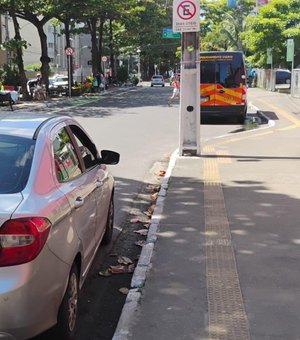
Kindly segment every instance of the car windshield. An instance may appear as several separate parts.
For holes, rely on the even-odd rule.
[[[160,76],[154,76],[151,78],[156,79],[162,79],[164,77]]]
[[[56,78],[55,82],[68,82],[68,77],[63,77],[61,78]]]
[[[19,192],[23,190],[26,184],[28,179],[32,161],[33,156],[34,144],[35,144],[34,140],[14,136],[0,135],[0,194],[10,194]]]

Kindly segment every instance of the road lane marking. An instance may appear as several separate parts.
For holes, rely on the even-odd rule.
[[[226,211],[224,197],[218,165],[218,157],[206,157],[204,160],[204,202],[205,224],[206,271],[207,281],[207,291],[209,326],[209,339],[240,340],[250,340],[249,326],[242,296],[234,251],[232,244],[228,219]],[[203,152],[210,156],[212,152],[216,153],[213,146],[209,145],[203,148]]]

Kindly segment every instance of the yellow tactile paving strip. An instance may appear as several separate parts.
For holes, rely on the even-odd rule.
[[[213,146],[208,146],[203,149],[204,163],[204,196],[205,218],[206,248],[206,267],[208,308],[209,320],[209,339],[240,340],[245,340],[250,339],[249,326],[241,292],[234,251],[231,240],[230,230],[225,205],[224,197],[219,173],[217,153]],[[205,154],[209,156],[205,158]]]

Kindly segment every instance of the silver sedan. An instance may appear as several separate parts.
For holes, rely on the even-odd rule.
[[[114,209],[113,199],[114,193],[114,179],[107,169],[105,164],[118,164],[120,154],[103,149],[99,155],[95,145],[81,126],[73,119],[67,116],[57,116],[22,113],[7,112],[0,114],[0,339],[28,339],[56,325],[57,339],[72,339],[76,331],[77,306],[78,294],[83,284],[98,248],[101,242],[109,243],[112,237]]]

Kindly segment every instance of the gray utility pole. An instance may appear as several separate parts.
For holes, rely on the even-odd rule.
[[[182,34],[182,44],[181,73],[180,104],[180,144],[179,153],[181,156],[188,155],[200,155],[200,69],[199,46],[199,32],[186,32]]]

